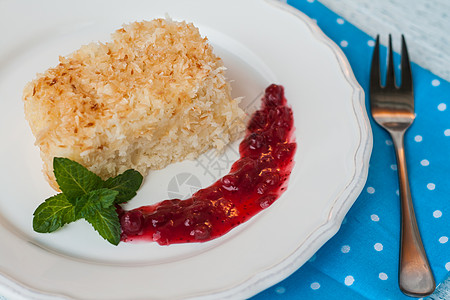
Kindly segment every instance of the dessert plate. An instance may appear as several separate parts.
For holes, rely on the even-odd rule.
[[[2,32],[0,55],[0,152],[0,240],[0,295],[13,299],[122,299],[247,298],[284,279],[305,263],[339,228],[343,218],[360,193],[367,178],[369,156],[372,149],[372,136],[364,104],[364,92],[357,82],[345,57],[338,47],[320,31],[316,24],[298,11],[278,1],[240,0],[218,1],[205,0],[185,1],[111,1],[107,2],[82,0],[74,3],[51,0],[37,1],[2,1],[0,13],[0,26],[9,30]],[[125,23],[167,16],[174,19],[193,22],[209,40],[228,68],[227,75],[232,81],[233,97],[243,97],[241,105],[249,113],[259,107],[260,98],[265,87],[274,82],[284,85],[288,102],[293,108],[298,148],[288,189],[272,206],[219,239],[204,243],[160,246],[155,243],[120,244],[116,248],[103,240],[83,221],[75,222],[52,234],[38,234],[32,231],[32,213],[39,204],[54,193],[43,178],[38,150],[24,117],[21,96],[24,85],[46,69],[57,64],[59,55],[65,55],[92,41],[106,41],[111,33]],[[184,198],[201,187],[205,187],[227,173],[233,161],[238,158],[236,141],[223,154],[206,153],[194,161],[186,161],[149,174],[137,196],[128,204],[128,208],[154,203],[168,198]]]

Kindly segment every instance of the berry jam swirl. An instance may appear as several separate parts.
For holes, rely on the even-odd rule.
[[[273,84],[266,88],[262,101],[262,108],[253,114],[248,124],[246,135],[239,147],[240,157],[232,166],[229,173],[208,187],[198,191],[190,198],[185,200],[173,199],[127,211],[118,208],[122,231],[121,240],[125,242],[140,240],[157,242],[161,245],[180,243],[203,242],[211,240],[221,236],[271,205],[284,191],[293,166],[293,158],[296,148],[296,144],[293,138],[293,114],[291,108],[287,106],[283,86]]]

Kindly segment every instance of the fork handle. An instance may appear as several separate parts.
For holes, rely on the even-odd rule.
[[[404,132],[390,132],[394,143],[396,153],[398,168],[399,184],[400,190],[399,190],[401,205],[401,242],[399,272],[399,285],[402,292],[409,296],[418,297],[426,296],[434,292],[435,286],[435,281],[423,246],[414,211],[408,178],[405,156],[404,145]]]

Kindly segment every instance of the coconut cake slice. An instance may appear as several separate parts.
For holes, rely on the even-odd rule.
[[[26,85],[23,95],[25,114],[40,150],[44,174],[53,188],[59,189],[54,177],[52,163],[54,157],[65,157],[77,161],[104,179],[118,174],[130,168],[137,170],[144,175],[151,169],[161,169],[171,163],[194,158],[210,148],[222,149],[227,143],[236,138],[245,127],[243,122],[244,112],[239,108],[237,99],[232,99],[222,60],[213,53],[212,47],[195,26],[189,23],[173,21],[169,19],[156,20],[131,23],[113,33],[111,42],[87,44],[66,57],[60,57],[60,62],[55,68],[50,68]]]

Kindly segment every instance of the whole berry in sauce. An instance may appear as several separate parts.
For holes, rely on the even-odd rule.
[[[271,84],[270,86],[266,88],[264,97],[263,98],[263,103],[265,107],[279,106],[284,104],[283,102],[284,94],[284,90],[282,86],[281,85]]]
[[[135,234],[141,231],[143,223],[143,214],[138,210],[132,210],[134,211],[129,211],[122,214],[120,221],[122,230],[126,234]]]

